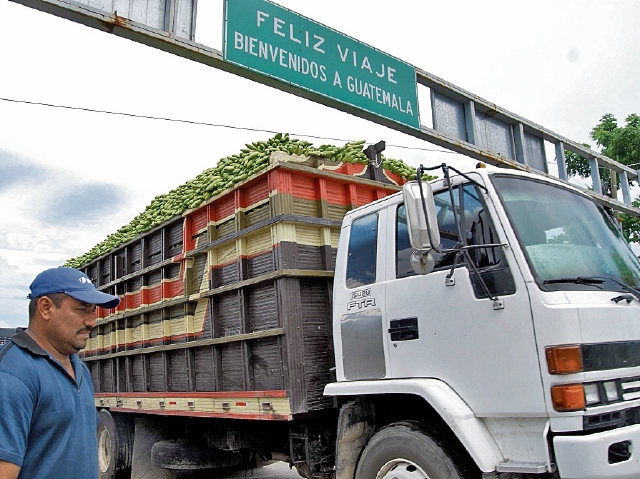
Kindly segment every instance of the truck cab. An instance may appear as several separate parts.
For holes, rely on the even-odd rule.
[[[414,235],[424,221],[414,213],[407,196],[394,195],[348,213],[342,224],[334,283],[333,325],[337,381],[327,386],[324,393],[371,414],[359,414],[370,427],[362,429],[364,450],[356,468],[356,478],[362,477],[365,458],[380,478],[395,466],[437,477],[419,458],[390,459],[375,435],[409,421],[420,434],[435,430],[453,445],[443,451],[460,470],[474,470],[490,477],[513,474],[570,478],[638,478],[640,467],[634,445],[640,443],[640,264],[608,212],[580,191],[566,183],[521,172],[479,168],[469,174],[448,176],[428,185],[424,212],[431,208],[425,223],[438,226],[440,244],[416,243]]]

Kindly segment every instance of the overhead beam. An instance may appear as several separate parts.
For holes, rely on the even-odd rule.
[[[556,179],[556,177],[500,155],[480,148],[473,144],[447,135],[423,125],[418,130],[316,93],[224,61],[222,52],[195,42],[131,20],[113,13],[109,13],[69,0],[9,0],[19,4],[102,31],[225,71],[376,123],[415,137],[449,150],[491,165],[531,172]],[[588,159],[595,159],[600,165],[625,174],[628,180],[638,180],[638,171],[632,169],[508,111],[471,93],[422,70],[415,69],[418,83],[445,94],[465,104],[471,101],[477,107],[494,112],[504,121],[511,124],[521,124],[523,131],[533,133],[552,143],[562,144],[564,148]],[[600,204],[634,216],[640,216],[640,209],[591,191],[586,191]]]

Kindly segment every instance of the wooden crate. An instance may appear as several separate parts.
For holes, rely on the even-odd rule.
[[[398,191],[399,179],[384,173],[383,181],[372,181],[373,173],[364,165],[334,165],[322,160],[293,158],[294,163],[279,155],[269,168],[196,208],[157,227],[82,268],[103,290],[123,298],[119,308],[99,311],[98,325],[81,355],[91,370],[98,405],[145,413],[257,419],[291,420],[293,415],[332,406],[322,394],[334,364],[331,317],[333,273],[342,218],[347,211]]]

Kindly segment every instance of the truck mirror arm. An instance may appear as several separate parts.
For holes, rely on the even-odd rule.
[[[462,233],[462,222],[456,210],[456,204],[454,200],[453,189],[452,183],[451,183],[449,171],[450,171],[450,167],[444,164],[443,163],[442,167],[450,199],[451,209],[458,236],[458,242],[456,245],[455,249],[460,249],[463,245],[462,240],[464,237]],[[462,206],[462,197],[460,194],[460,203]],[[457,260],[458,256],[457,254],[454,263],[454,267]]]
[[[457,264],[460,256],[464,256],[467,262],[467,263],[478,280],[486,296],[493,301],[493,310],[504,309],[504,304],[497,295],[492,295],[487,285],[469,254],[469,250],[478,248],[501,247],[507,246],[503,244],[487,244],[485,245],[479,245],[463,246],[457,247],[448,251],[456,251],[456,255],[450,270],[446,277],[447,280],[452,280],[455,270]]]
[[[441,169],[444,175],[446,184],[449,192],[451,204],[454,205],[453,190],[449,172],[451,170],[463,177],[471,183],[482,189],[487,193],[488,191],[486,187],[455,168],[450,166],[445,163],[436,166],[428,167],[421,165],[416,169],[416,179],[418,184],[421,197],[421,201],[424,217],[428,220],[427,208],[422,186],[422,177],[425,172]],[[434,246],[435,243],[431,235],[430,225],[427,225],[427,230],[429,241],[431,245],[431,250],[437,253],[449,252],[454,250],[442,250],[439,246]],[[456,209],[452,207],[452,211],[458,234],[458,238],[462,238],[461,226]],[[455,249],[463,247],[460,243]]]
[[[445,175],[447,182],[447,186],[450,187],[449,175],[448,170],[452,170],[459,175],[463,177],[472,183],[485,191],[485,193],[488,193],[488,189],[482,184],[473,179],[466,174],[453,167],[446,164],[447,163],[443,163],[436,166],[431,167],[427,167],[420,165],[417,169],[417,177],[418,183],[420,183],[421,175],[427,171],[432,171],[436,170],[441,169]]]
[[[463,245],[459,240],[454,248],[446,249],[442,249],[438,246],[434,246],[429,225],[427,225],[427,230],[429,241],[432,247],[431,251],[438,253],[456,252],[455,257],[450,271],[446,276],[446,280],[453,285],[453,275],[460,256],[464,256],[466,261],[477,279],[487,297],[493,301],[493,309],[504,309],[504,304],[496,295],[492,295],[486,283],[479,272],[469,253],[470,249],[503,247],[507,245],[500,244]],[[454,168],[444,163],[433,167],[427,167],[420,165],[417,169],[416,179],[418,184],[424,217],[428,220],[427,208],[422,186],[422,176],[427,171],[442,169],[444,176],[444,183],[447,187],[450,199],[454,221],[459,239],[463,238],[461,219],[456,211],[453,190],[453,186],[450,177],[450,170],[452,170],[476,186],[488,193],[488,189],[483,185],[474,180],[467,175]]]

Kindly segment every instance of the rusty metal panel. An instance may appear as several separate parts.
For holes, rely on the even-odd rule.
[[[547,172],[547,161],[543,139],[526,132],[524,134],[524,147],[526,160],[526,164],[538,170]]]
[[[476,111],[475,121],[476,125],[476,144],[481,148],[498,154],[509,159],[515,160],[514,143],[512,127],[508,124],[484,113]]]
[[[172,22],[172,31],[175,36],[194,40],[195,36],[195,24],[197,0],[183,0],[175,2],[173,17],[170,21]]]
[[[70,9],[88,10],[101,15],[117,15],[118,18],[127,20],[168,33],[173,36],[191,40],[195,40],[195,21],[197,0],[65,0],[51,3],[60,4]]]
[[[447,135],[465,141],[469,141],[466,130],[466,125],[464,107],[463,103],[448,97],[434,90],[431,90],[431,98],[434,129]]]

